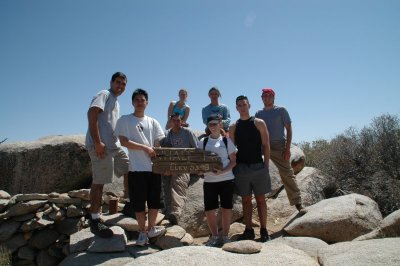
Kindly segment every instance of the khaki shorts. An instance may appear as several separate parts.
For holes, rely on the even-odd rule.
[[[88,151],[91,159],[92,167],[93,184],[103,184],[112,183],[113,178],[114,176],[118,178],[127,173],[128,173],[129,164],[129,160],[125,152],[120,148],[115,149],[106,151],[106,157],[103,159],[98,158],[94,148],[90,148]]]

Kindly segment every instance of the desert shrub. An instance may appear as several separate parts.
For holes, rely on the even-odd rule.
[[[11,253],[8,248],[7,248],[2,245],[0,245],[0,265],[6,265],[4,266],[11,265],[12,265],[11,260],[12,256]]]
[[[375,200],[379,205],[383,214],[386,215],[400,207],[396,199],[400,198],[400,124],[398,116],[386,114],[373,119],[371,124],[358,131],[354,128],[349,128],[343,133],[338,135],[329,141],[325,140],[318,140],[311,143],[306,142],[299,144],[306,156],[306,165],[317,168],[336,178],[338,187],[343,190],[354,192],[369,196]]]

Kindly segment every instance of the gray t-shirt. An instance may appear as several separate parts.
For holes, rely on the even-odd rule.
[[[290,124],[291,120],[289,115],[287,111],[284,107],[274,105],[272,109],[265,110],[267,109],[258,110],[255,115],[255,117],[263,120],[266,124],[268,129],[269,137],[270,142],[277,142],[286,140],[285,131],[284,133],[285,128],[285,124]]]
[[[109,90],[102,90],[95,95],[91,102],[90,107],[99,107],[102,111],[98,116],[98,125],[100,137],[101,141],[105,144],[107,149],[115,149],[121,147],[120,143],[118,139],[114,133],[116,123],[119,117],[119,104],[115,95]],[[88,149],[94,147],[94,143],[90,133],[89,127],[88,129],[85,144]]]
[[[181,127],[181,129],[176,133],[173,132],[172,129],[167,130],[166,135],[166,136],[160,143],[162,147],[186,148],[198,148],[198,140],[197,138],[191,130],[183,127]]]

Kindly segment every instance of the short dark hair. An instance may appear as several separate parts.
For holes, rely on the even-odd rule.
[[[218,88],[214,86],[214,87],[211,88],[208,93],[209,94],[213,91],[214,91],[218,92],[219,96],[219,97],[223,97],[222,96]]]
[[[116,81],[114,80],[119,77],[123,78],[127,83],[127,78],[125,74],[121,72],[117,72],[113,74],[111,80],[111,82]]]
[[[236,100],[236,105],[237,103],[237,102],[241,100],[246,100],[249,104],[249,101],[247,97],[248,96],[242,95],[241,95],[237,97]]]
[[[138,88],[138,89],[135,90],[132,95],[132,102],[133,102],[135,97],[138,95],[143,95],[146,99],[147,102],[148,100],[148,94],[146,90]]]

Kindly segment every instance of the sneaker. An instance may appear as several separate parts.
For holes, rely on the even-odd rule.
[[[232,242],[228,236],[222,236],[222,245]]]
[[[148,237],[151,238],[153,238],[164,234],[166,231],[165,227],[159,227],[153,226],[148,233]]]
[[[268,234],[268,232],[266,228],[261,228],[260,231],[260,241],[262,242],[266,242],[270,240],[270,238]]]
[[[239,242],[241,240],[253,240],[255,239],[255,235],[254,230],[253,228],[249,229],[247,227],[244,231],[238,238]]]
[[[300,215],[303,215],[308,212],[307,211],[302,205],[303,204],[296,204],[295,206],[297,209]]]
[[[144,232],[140,232],[138,237],[136,241],[136,245],[139,246],[143,246],[149,243],[149,240],[148,235]]]
[[[206,246],[211,247],[217,247],[219,244],[219,240],[218,236],[211,236],[205,244]]]
[[[94,234],[100,237],[105,238],[111,238],[113,235],[113,231],[107,226],[99,219],[90,219],[90,231]]]

